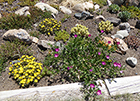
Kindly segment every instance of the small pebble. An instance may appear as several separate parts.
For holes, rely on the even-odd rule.
[[[137,75],[137,73],[134,74]]]

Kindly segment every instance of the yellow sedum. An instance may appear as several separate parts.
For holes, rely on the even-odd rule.
[[[88,28],[87,27],[80,24],[76,25],[78,26],[72,28],[71,31],[71,33],[75,34],[73,33],[83,36],[87,36],[91,33],[88,32]]]
[[[113,30],[113,24],[111,24],[111,22],[107,20],[106,22],[102,21],[99,23],[98,28],[101,32],[103,30],[105,32],[109,32]]]
[[[13,65],[11,61],[10,64],[13,66],[9,67],[9,75],[13,76],[14,79],[18,81],[20,86],[22,87],[26,87],[27,86],[31,83],[34,82],[32,83],[37,83],[39,79],[40,80],[41,79],[42,63],[39,63],[35,62],[35,57],[26,55],[24,55],[19,59],[18,60],[20,61],[14,64]]]

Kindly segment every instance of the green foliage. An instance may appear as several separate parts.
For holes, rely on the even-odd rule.
[[[130,19],[131,15],[132,14],[127,11],[123,11],[119,13],[118,17],[123,21],[128,21]]]
[[[50,4],[50,6],[51,6],[58,10],[59,11],[60,11],[59,6],[60,5],[54,4]]]
[[[40,22],[39,26],[39,30],[43,33],[45,33],[49,35],[54,33],[56,31],[60,30],[61,24],[60,20],[59,22],[56,20],[52,18],[46,18],[46,19],[41,22]]]
[[[116,45],[111,45],[111,47],[112,48],[108,49],[109,45],[104,45],[104,43],[99,43],[100,39],[100,37],[96,37],[94,41],[93,41],[89,38],[85,37],[81,37],[79,34],[77,37],[72,37],[65,46],[65,48],[60,54],[59,49],[56,45],[53,49],[55,50],[49,54],[48,54],[44,62],[44,65],[48,66],[48,69],[55,73],[55,74],[58,73],[64,74],[65,73],[67,77],[68,77],[75,82],[84,82],[84,86],[83,90],[86,94],[86,96],[87,98],[94,97],[98,94],[96,93],[100,91],[96,82],[95,81],[99,79],[112,78],[116,77],[116,76],[121,74],[120,71],[124,69],[123,68],[120,64],[119,66],[113,65],[117,63],[113,61],[110,56],[111,52],[114,52],[116,47]],[[91,85],[95,85],[93,86],[91,88]]]
[[[98,4],[102,7],[106,5],[107,5],[107,0],[91,0],[94,2],[92,3],[97,3]]]
[[[62,40],[65,42],[69,39],[70,36],[69,33],[64,30],[62,32],[61,30],[56,32],[55,33],[55,37],[53,38],[57,41]]]
[[[62,24],[66,19],[67,19],[71,17],[70,15],[66,14],[65,13],[64,18],[61,19]]]
[[[14,63],[11,62],[10,64],[13,66],[9,67],[9,75],[13,76],[16,81],[20,83],[18,84],[22,87],[26,87],[30,85],[29,84],[33,83],[37,83],[38,81],[39,79],[40,81],[41,76],[42,64],[40,63],[38,63],[34,61],[35,59],[35,57],[26,55],[23,55],[19,60],[18,62]]]
[[[20,15],[22,16],[13,13],[9,14],[5,13],[2,13],[3,16],[0,20],[0,29],[4,29],[6,30],[13,29],[17,29],[21,28],[26,29],[32,28],[32,25],[40,20],[44,18],[48,18],[51,17],[51,13],[47,11],[44,12],[40,9],[36,7],[30,7],[30,10],[29,11],[31,15],[26,15],[28,16]]]
[[[11,13],[11,14],[5,17],[2,17],[0,20],[0,29],[4,29],[7,30],[11,29],[15,29],[24,28],[22,29],[27,28],[31,26],[31,23],[29,23],[30,19],[28,16],[26,16],[22,15],[22,16],[14,14],[15,13]]]
[[[39,38],[39,35],[42,34],[38,31],[33,31],[29,32],[30,36],[33,36]]]
[[[77,26],[72,28],[71,29],[71,33],[74,34],[76,33],[77,35],[86,36],[87,36],[91,33],[88,32],[88,28],[87,27],[80,24],[77,24]]]
[[[14,55],[19,54],[20,56],[24,54],[30,54],[31,56],[32,52],[30,51],[31,49],[26,47],[29,46],[24,44],[23,43],[18,41],[18,40],[15,41],[11,42],[7,41],[3,44],[0,46],[0,59],[4,57],[4,60],[7,61],[7,60],[12,58]]]
[[[131,13],[131,18],[136,18],[140,19],[140,8],[139,8],[135,6],[131,6],[125,7],[126,6],[121,6],[121,11],[129,11],[127,12]]]
[[[100,31],[104,31],[108,33],[109,32],[113,29],[113,24],[111,24],[111,22],[107,20],[106,22],[102,21],[99,23],[98,28]]]
[[[111,13],[118,13],[120,9],[120,7],[116,4],[111,4],[107,10]]]

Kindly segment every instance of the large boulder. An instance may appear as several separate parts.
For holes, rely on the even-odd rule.
[[[30,15],[29,11],[29,7],[27,6],[24,7],[16,11],[15,10],[15,14],[23,15],[27,16],[28,13]]]
[[[35,5],[35,6],[43,10],[43,12],[46,8],[46,10],[51,12],[56,15],[58,14],[58,10],[45,3],[41,2],[40,2],[36,4]]]
[[[31,38],[30,40],[30,35],[25,31],[27,30],[22,29],[16,30],[18,29],[12,29],[14,30],[9,30],[5,33],[4,34],[2,37],[5,39],[13,41],[13,40],[18,39],[23,42],[27,44],[33,43],[32,42]]]
[[[59,8],[61,11],[62,12],[65,14],[71,14],[73,12],[71,10],[63,6],[60,6]]]

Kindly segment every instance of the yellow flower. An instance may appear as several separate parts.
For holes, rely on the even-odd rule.
[[[30,81],[32,82],[33,80],[31,77]]]
[[[48,35],[50,35],[50,32],[48,32]]]
[[[41,70],[37,69],[38,72],[41,72],[39,71]]]
[[[20,79],[22,79],[21,75],[19,78]]]
[[[9,73],[7,74],[11,75],[11,73]]]
[[[9,67],[9,71],[12,71],[12,68],[14,67]]]
[[[12,64],[12,62],[9,63]]]
[[[36,75],[38,74],[34,73],[34,77],[38,76]]]
[[[19,75],[19,74],[17,74],[16,76],[18,79]]]
[[[24,84],[22,84],[22,87],[24,87]]]
[[[38,81],[40,78],[41,77],[37,77]]]
[[[39,81],[36,79],[33,81],[36,83]]]
[[[26,76],[28,76],[27,72],[25,75]]]

